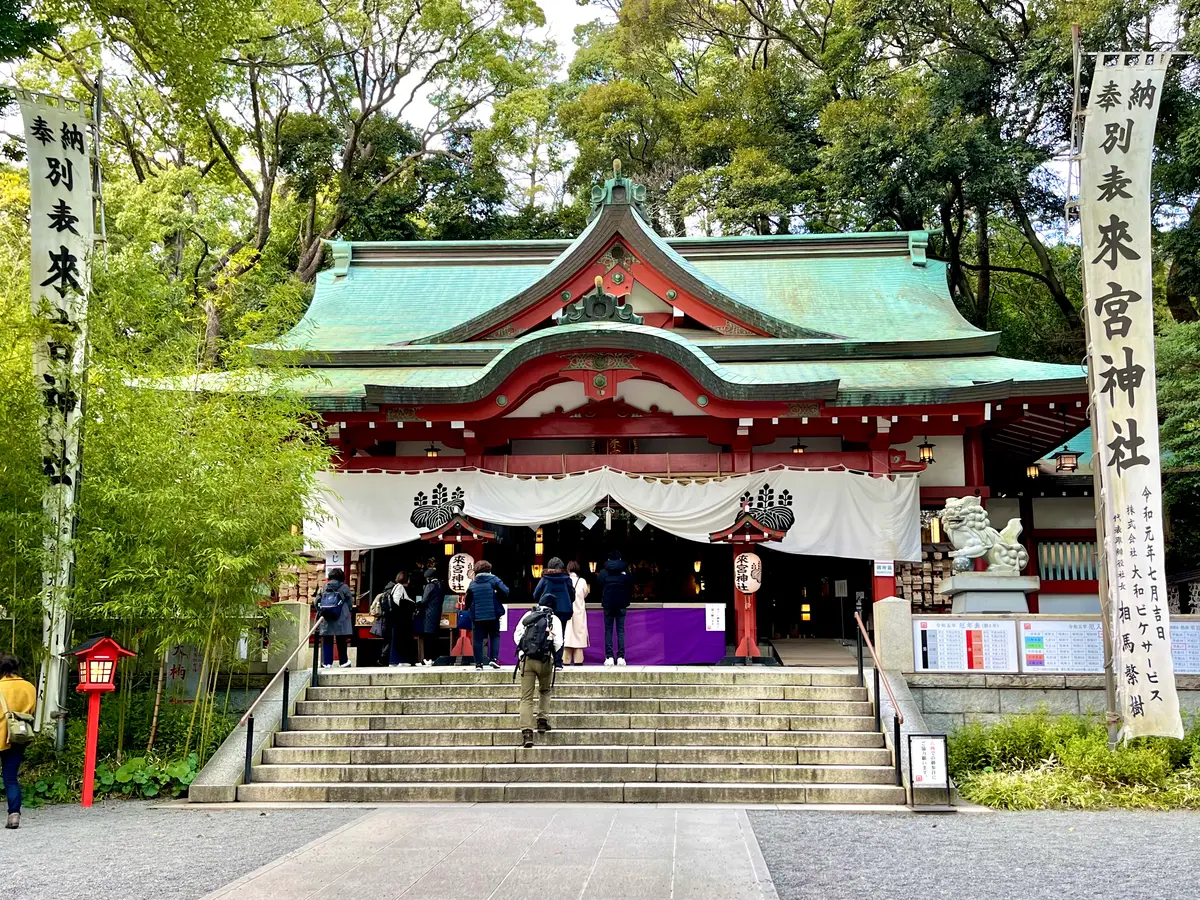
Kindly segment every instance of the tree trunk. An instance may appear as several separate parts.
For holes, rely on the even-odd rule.
[[[1082,321],[1066,293],[1045,247],[1037,233],[1019,197],[1013,196],[1012,201],[1013,208],[1024,235],[1037,257],[1042,273],[1046,279],[1052,298],[1063,314],[1070,329],[1082,331]]]
[[[220,313],[215,301],[210,295],[204,299],[205,331],[203,347],[201,357],[201,369],[211,369],[216,366],[218,358],[218,344],[220,333]]]
[[[977,210],[977,254],[979,267],[976,279],[975,302],[975,324],[982,329],[987,329],[990,315],[990,248],[988,204],[984,203]]]
[[[156,736],[159,714],[164,687],[165,675],[169,652],[169,645],[163,651],[158,674],[154,705],[146,749],[147,755],[152,751]]]
[[[967,274],[962,264],[961,247],[961,229],[955,227],[953,211],[953,197],[947,197],[940,206],[940,210],[946,247],[947,277],[951,294],[960,297],[960,304],[971,310],[975,310],[975,297]]]

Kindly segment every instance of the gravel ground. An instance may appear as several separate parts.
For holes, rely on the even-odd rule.
[[[751,810],[748,814],[781,900],[941,900],[1011,900],[1053,900],[1095,898],[1142,900],[1191,900],[1197,896],[1196,874],[1200,869],[1200,814],[1123,812],[960,813],[956,815],[851,813]]]
[[[4,870],[0,895],[21,900],[57,900],[69,896],[113,900],[193,900],[371,811],[353,808],[241,810],[153,809],[149,803],[136,801],[108,801],[86,810],[76,805],[56,805],[24,810],[19,831],[0,830],[0,869]]]

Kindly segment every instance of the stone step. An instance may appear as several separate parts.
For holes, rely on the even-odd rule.
[[[690,700],[655,699],[565,698],[556,695],[551,702],[551,714],[708,714],[731,715],[820,715],[865,716],[874,714],[870,702],[846,701],[710,699]],[[347,699],[298,701],[295,715],[437,715],[518,713],[520,700],[516,699],[460,699],[406,700],[395,699],[375,700]]]
[[[578,684],[560,681],[555,684],[555,697],[561,699],[580,698],[684,700],[710,699],[723,700],[809,700],[867,701],[866,688],[850,687],[822,687],[778,685],[650,684]],[[460,684],[408,684],[393,686],[340,686],[309,688],[304,699],[312,701],[379,700],[400,700],[519,699],[519,684],[464,683]]]
[[[863,804],[896,805],[905,803],[904,789],[893,785],[740,783],[703,784],[658,782],[624,783],[403,783],[350,782],[346,783],[257,783],[237,787],[237,800],[253,802],[351,802],[374,803],[407,802],[579,802],[786,804]]]
[[[600,745],[544,745],[545,737],[539,736],[539,746],[529,750],[513,745],[457,747],[438,746],[397,748],[301,747],[276,747],[263,749],[263,765],[358,765],[540,763],[623,763],[693,765],[806,765],[891,766],[891,756],[889,750],[877,748],[795,747],[748,747]]]
[[[552,723],[556,728],[579,729],[617,729],[624,728],[658,730],[713,730],[726,729],[768,731],[867,731],[874,729],[874,718],[869,715],[809,715],[629,714],[590,714],[557,714],[552,716]],[[306,715],[302,713],[288,719],[292,730],[338,731],[351,730],[391,730],[404,729],[443,730],[518,729],[520,720],[516,714],[370,715]]]
[[[618,729],[569,729],[559,726],[537,739],[544,745],[586,745],[754,747],[883,748],[883,735],[873,731],[734,731]],[[275,734],[275,746],[282,748],[352,748],[511,746],[520,742],[520,734],[508,728],[484,730],[299,730]]]
[[[818,669],[796,669],[781,667],[589,667],[576,668],[569,667],[558,673],[555,680],[559,684],[657,684],[829,686],[849,687],[858,685],[856,672],[841,672]],[[447,667],[321,669],[318,684],[323,687],[354,686],[392,686],[410,684],[512,684],[513,668],[474,670],[472,666],[445,666]]]
[[[353,782],[417,783],[463,782],[478,783],[552,782],[557,783],[624,783],[633,782],[712,783],[893,784],[896,772],[889,766],[872,767],[841,765],[760,765],[756,764],[714,765],[613,763],[484,763],[480,764],[417,764],[383,765],[344,764],[261,765],[254,768],[253,780],[266,783]]]

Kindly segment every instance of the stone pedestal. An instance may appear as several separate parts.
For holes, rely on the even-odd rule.
[[[872,607],[874,628],[874,642],[883,670],[891,672],[912,672],[914,668],[914,650],[911,605],[907,599],[892,596],[875,602]]]
[[[964,572],[942,580],[939,591],[952,599],[952,614],[998,613],[1029,613],[1027,594],[1038,591],[1040,585],[1040,577],[997,574],[986,572]]]

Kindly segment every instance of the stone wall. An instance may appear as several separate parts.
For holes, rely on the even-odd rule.
[[[905,674],[910,692],[920,709],[926,726],[933,733],[949,733],[967,723],[993,724],[1008,714],[1031,712],[1044,708],[1053,713],[1077,713],[1103,715],[1106,706],[1103,675],[936,674],[932,673]],[[1190,717],[1200,711],[1200,675],[1176,676],[1180,705],[1186,724]]]

